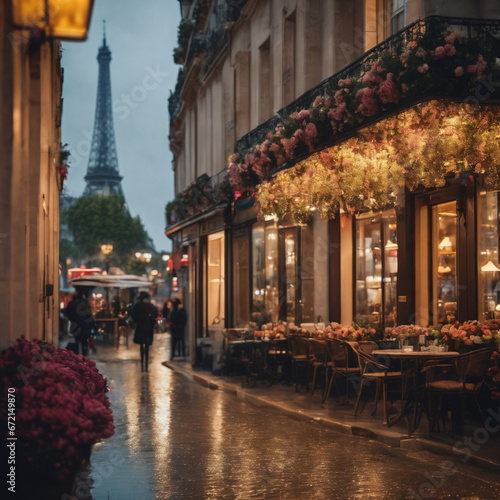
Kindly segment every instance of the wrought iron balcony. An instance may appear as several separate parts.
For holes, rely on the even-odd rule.
[[[220,205],[230,201],[232,192],[230,188],[227,170],[224,170],[211,177],[206,174],[202,174],[185,190],[177,195],[175,199],[167,204],[166,209],[166,215],[167,227],[174,226],[185,220],[210,210]]]
[[[277,112],[275,116],[257,127],[237,141],[235,151],[242,158],[271,136],[276,136],[277,127],[284,125],[282,136],[287,137],[287,125],[295,119],[294,114],[303,110],[317,113],[315,102],[319,96],[328,118],[317,124],[318,135],[315,139],[315,149],[319,150],[353,135],[357,130],[410,107],[420,102],[432,99],[445,99],[463,100],[472,104],[500,103],[500,20],[478,20],[433,16],[413,23],[376,46],[338,72],[323,81]],[[378,68],[385,79],[390,72],[397,92],[397,99],[381,100],[379,94],[373,96],[375,112],[359,111],[362,95],[358,92],[367,85],[363,80],[370,77]],[[328,112],[335,107],[335,101],[340,91],[350,117],[338,129],[333,128]],[[327,100],[332,103],[328,108]]]

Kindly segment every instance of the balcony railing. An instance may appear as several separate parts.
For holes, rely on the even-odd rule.
[[[496,58],[500,58],[500,20],[489,20],[467,19],[434,16],[413,23],[376,46],[278,111],[275,116],[260,125],[238,140],[234,151],[242,158],[257,145],[262,144],[267,137],[276,133],[277,127],[286,123],[294,113],[312,109],[317,98],[334,100],[337,92],[345,85],[340,83],[348,81],[356,81],[361,82],[368,69],[378,62],[385,68],[385,74],[392,72],[399,78],[398,85],[405,84],[397,102],[380,103],[377,112],[370,115],[358,116],[342,125],[342,130],[328,131],[316,139],[315,146],[317,150],[331,145],[350,136],[359,129],[420,102],[436,98],[464,99],[474,104],[500,102],[500,66]],[[410,42],[415,42],[427,55],[434,54],[436,61],[424,66],[424,58],[420,67],[414,59],[410,61],[412,68],[403,68],[408,74],[396,73],[401,67],[400,61],[403,54],[411,46]],[[457,51],[457,57],[446,55],[438,60],[439,52],[447,47],[446,37],[452,33],[459,33],[461,41]],[[480,53],[487,65],[483,77],[480,71],[474,75],[471,68],[475,67],[477,60],[471,57]],[[454,63],[460,61],[458,51],[462,54],[470,54],[471,58],[468,66],[452,67]],[[465,73],[464,79],[458,76],[461,70]]]
[[[174,226],[185,220],[210,210],[219,205],[230,201],[232,194],[226,169],[213,176],[209,177],[206,173],[200,176],[186,189],[177,195],[175,199],[167,204],[166,211],[166,215],[167,227]]]

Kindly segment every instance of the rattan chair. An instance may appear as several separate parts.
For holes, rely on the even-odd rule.
[[[401,382],[401,404],[403,405],[406,386],[406,376],[400,371],[392,371],[388,366],[378,363],[372,355],[357,349],[356,352],[358,356],[361,372],[361,382],[355,408],[354,416],[356,416],[358,411],[363,391],[367,387],[370,382],[375,383],[375,404],[372,412],[372,416],[376,414],[380,390],[382,385],[383,412],[384,424],[388,424],[388,414],[387,410],[388,392],[388,387],[389,383]]]
[[[313,368],[313,376],[311,394],[314,395],[316,385],[317,371],[323,369],[326,376],[323,385],[322,403],[325,401],[328,387],[328,382],[330,370],[333,373],[334,366],[328,346],[326,341],[315,339],[309,339],[309,344],[313,357],[311,361],[311,364]]]
[[[293,335],[288,337],[292,367],[292,375],[295,385],[296,393],[299,389],[299,371],[305,372],[305,382],[306,390],[309,391],[309,366],[312,359],[312,355],[310,352],[308,339],[298,335]]]
[[[328,386],[327,393],[325,399],[329,397],[332,384],[338,376],[345,377],[345,402],[349,402],[349,382],[352,377],[360,378],[360,369],[359,365],[350,354],[353,352],[353,348],[346,342],[337,339],[333,339],[328,341],[333,369]]]
[[[437,364],[424,365],[426,376],[425,388],[429,403],[428,407],[430,430],[434,431],[437,424],[439,431],[439,421],[441,418],[444,427],[449,406],[452,412],[452,435],[463,433],[465,410],[465,402],[467,398],[473,398],[480,415],[484,419],[477,395],[491,363],[492,348],[485,348],[463,354],[453,359],[454,370],[447,369],[444,374]]]

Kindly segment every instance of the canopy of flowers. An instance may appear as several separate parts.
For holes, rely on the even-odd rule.
[[[499,39],[486,30],[476,29],[476,36],[464,39],[459,32],[452,31],[446,23],[435,17],[425,20],[425,29],[415,33],[405,32],[379,50],[370,51],[360,65],[358,75],[348,78],[332,77],[327,94],[317,96],[309,108],[294,112],[271,132],[262,143],[255,145],[244,157],[237,154],[229,156],[229,174],[232,187],[237,192],[252,194],[259,183],[268,180],[272,170],[287,163],[292,163],[313,152],[382,117],[426,99],[438,96],[460,98],[469,103],[478,103],[477,91],[480,82],[499,81],[500,77],[499,55],[500,55]],[[481,92],[482,102],[494,97],[499,91],[491,84],[488,93]],[[336,182],[335,175],[321,169],[311,175],[328,181],[331,175]],[[362,180],[363,191],[370,191],[377,179]],[[345,148],[340,155],[334,154],[334,168],[339,167],[339,162],[345,155]],[[384,199],[364,197],[370,205],[383,203]],[[355,139],[354,150],[366,139],[362,136]],[[359,186],[351,185],[345,195],[348,203],[350,190],[354,190]],[[367,151],[368,158],[372,159],[374,146]],[[336,196],[334,203],[343,204],[344,200]],[[385,148],[386,142],[378,145],[379,149]],[[349,155],[351,162],[360,160]],[[375,166],[381,160],[378,154]],[[398,185],[400,178],[391,183]],[[446,158],[445,151],[439,158]],[[329,207],[324,212],[331,213]]]
[[[25,477],[42,477],[63,480],[78,470],[83,456],[87,458],[93,444],[114,434],[113,416],[107,396],[107,382],[98,371],[94,362],[82,356],[40,341],[31,341],[21,338],[10,348],[3,352],[0,358],[1,404],[0,414],[3,421],[7,422],[8,394],[14,394],[15,401],[16,470]]]
[[[274,215],[280,220],[290,220],[297,224],[306,223],[316,209],[322,218],[331,219],[342,209],[347,212],[354,210],[377,210],[396,204],[398,195],[406,185],[410,190],[443,186],[449,174],[475,173],[484,175],[484,181],[487,189],[500,189],[500,109],[494,106],[473,106],[442,101],[429,101],[364,129],[355,136],[337,145],[311,155],[291,169],[281,172],[270,181],[264,181],[259,187],[256,195],[261,217]],[[461,181],[467,181],[467,175]]]

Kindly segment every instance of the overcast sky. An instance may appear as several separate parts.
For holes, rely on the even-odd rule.
[[[64,191],[73,196],[80,196],[85,186],[84,177],[86,173],[95,113],[98,73],[97,53],[103,38],[103,19],[106,19],[106,42],[112,53],[111,70],[112,99],[114,103],[114,129],[123,191],[132,216],[140,216],[158,251],[171,250],[171,241],[164,235],[165,223],[165,204],[174,197],[172,158],[168,143],[169,121],[167,101],[170,91],[174,89],[179,66],[174,64],[172,54],[177,41],[177,29],[180,19],[179,0],[95,0],[88,39],[84,42],[63,42],[62,64],[64,69],[62,131],[62,143],[67,143],[71,151],[70,167]]]

